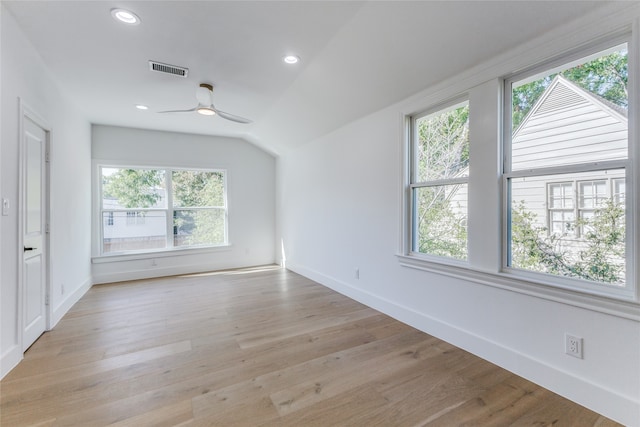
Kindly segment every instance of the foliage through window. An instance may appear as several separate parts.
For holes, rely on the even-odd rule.
[[[202,246],[217,246],[227,244],[227,218],[225,180],[225,171],[127,168],[101,167],[101,185],[102,244],[101,249],[103,254]]]
[[[509,201],[507,211],[507,266],[518,269],[581,280],[574,285],[590,282],[597,286],[626,287],[626,243],[625,186],[628,166],[627,83],[628,76],[627,45],[623,44],[540,74],[519,76],[508,81],[506,93],[511,95],[506,118],[511,133],[505,140],[505,176]]]
[[[417,116],[411,119],[412,135],[412,167],[410,184],[412,207],[412,251],[423,254],[462,260],[467,259],[467,198],[469,155],[469,105],[466,101],[437,111]]]

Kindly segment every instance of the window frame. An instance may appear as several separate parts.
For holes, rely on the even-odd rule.
[[[638,153],[634,148],[634,142],[637,138],[637,120],[634,116],[637,99],[634,93],[637,84],[632,71],[628,72],[628,101],[627,158],[623,160],[608,160],[558,166],[546,166],[534,169],[521,169],[513,171],[511,167],[512,127],[512,103],[511,88],[513,83],[528,79],[533,80],[535,76],[548,75],[567,68],[585,59],[623,44],[627,45],[629,70],[633,70],[638,66],[635,51],[636,47],[631,33],[624,34],[587,44],[566,54],[557,56],[553,59],[510,75],[502,79],[503,84],[502,97],[502,175],[502,264],[500,271],[516,278],[556,288],[617,299],[636,301],[638,297],[637,272],[634,261],[638,248],[638,240],[635,236],[636,223],[635,200],[628,201],[633,196],[629,190],[633,188]],[[511,195],[509,181],[515,178],[526,178],[556,175],[564,175],[568,177],[561,182],[574,181],[574,208],[578,214],[579,197],[577,185],[580,180],[575,178],[575,174],[620,169],[625,171],[625,254],[625,287],[609,287],[605,284],[579,279],[521,269],[511,266]]]
[[[398,203],[398,234],[396,258],[399,266],[421,273],[426,287],[433,280],[459,280],[466,286],[484,286],[568,305],[635,321],[640,320],[640,265],[627,265],[627,283],[631,288],[628,294],[609,294],[562,285],[556,280],[513,273],[503,268],[505,256],[505,206],[507,193],[502,176],[504,155],[504,81],[512,75],[537,68],[541,71],[560,57],[563,63],[581,58],[586,49],[601,50],[618,41],[628,43],[629,65],[634,71],[640,68],[640,21],[621,15],[598,26],[588,26],[566,37],[564,31],[544,39],[546,43],[535,45],[530,49],[505,53],[487,67],[469,69],[413,96],[398,106],[397,136],[400,159],[397,190],[400,195]],[[470,184],[468,230],[469,259],[467,265],[440,258],[426,259],[410,251],[411,222],[409,181],[410,161],[410,117],[430,106],[437,105],[464,93],[468,94],[473,113],[469,124],[474,140],[470,147],[471,158],[470,169],[474,177]],[[640,144],[638,138],[640,127],[640,115],[636,113],[640,102],[637,71],[629,74],[629,118],[630,168],[624,180],[626,194],[637,192],[640,185]],[[640,197],[625,203],[628,235],[640,233]],[[640,254],[640,236],[632,242],[627,238],[637,258]],[[488,189],[486,197],[479,194],[479,190]]]
[[[228,201],[228,170],[219,168],[183,167],[147,165],[136,165],[100,162],[96,164],[97,188],[97,211],[99,228],[96,233],[97,239],[95,246],[97,250],[97,258],[124,257],[179,251],[195,251],[220,248],[230,246],[229,240]],[[164,171],[164,183],[166,190],[166,198],[162,207],[105,209],[103,203],[103,195],[102,172],[103,168],[157,170]],[[105,213],[126,212],[127,216],[126,220],[129,221],[129,214],[133,212],[131,225],[139,225],[139,214],[149,212],[163,212],[166,218],[165,247],[159,248],[108,252],[104,252]],[[223,193],[222,198],[223,206],[208,207],[173,207],[173,194],[172,175],[173,171],[187,171],[221,173],[223,178]],[[224,224],[224,242],[220,244],[207,244],[183,246],[176,246],[174,230],[174,211],[214,210],[212,209],[223,210]]]
[[[405,120],[407,132],[408,155],[407,212],[409,217],[407,225],[408,229],[407,250],[409,256],[417,257],[424,260],[447,264],[468,266],[468,255],[469,241],[467,233],[466,248],[467,257],[462,259],[425,253],[417,251],[418,231],[416,216],[418,207],[416,201],[416,194],[421,188],[442,187],[458,185],[467,185],[467,223],[469,214],[468,205],[468,196],[469,172],[464,177],[435,179],[420,181],[418,175],[417,134],[418,130],[417,121],[433,115],[442,114],[452,111],[465,105],[469,108],[469,114],[471,114],[471,106],[468,94],[462,94],[408,116]],[[469,137],[469,146],[472,139]]]

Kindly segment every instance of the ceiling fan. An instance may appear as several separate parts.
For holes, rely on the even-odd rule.
[[[175,110],[161,111],[158,113],[196,112],[203,115],[210,116],[218,115],[222,118],[239,123],[246,124],[252,123],[252,121],[243,117],[224,112],[216,108],[213,104],[213,87],[211,84],[201,83],[196,92],[196,97],[198,101],[198,105],[193,108],[185,110]]]

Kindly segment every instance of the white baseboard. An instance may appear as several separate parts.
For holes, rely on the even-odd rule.
[[[67,296],[58,306],[54,308],[51,314],[49,329],[53,328],[71,308],[75,303],[79,301],[82,296],[91,288],[92,284],[91,278],[87,278],[81,286],[72,293]]]
[[[300,265],[287,262],[287,269],[302,275],[413,327],[445,341],[476,355],[592,410],[628,426],[640,427],[640,401],[621,394],[557,368],[535,358],[443,321],[350,285],[349,284]]]
[[[14,345],[0,356],[0,379],[4,378],[5,375],[9,373],[12,369],[16,367],[23,358],[23,353],[20,348],[20,345]]]

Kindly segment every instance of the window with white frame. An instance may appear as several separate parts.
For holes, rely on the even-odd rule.
[[[565,287],[616,294],[631,289],[627,282],[627,259],[630,246],[627,239],[628,221],[625,206],[625,184],[631,165],[629,155],[627,82],[628,78],[627,43],[623,42],[574,56],[563,63],[555,63],[542,72],[538,69],[506,80],[505,97],[504,178],[506,194],[505,226],[506,236],[506,263],[511,272],[556,279],[544,281]]]
[[[549,196],[548,206],[549,232],[557,234],[573,233],[575,222],[574,202],[573,193],[573,187],[572,183],[562,182],[564,183],[549,183],[547,192]]]
[[[605,179],[565,182],[560,183],[554,182],[547,185],[548,203],[548,208],[547,218],[549,226],[548,233],[564,237],[571,235],[584,236],[586,230],[595,231],[590,225],[594,220],[597,214],[607,209],[607,203],[614,203],[620,207],[624,206],[624,178]],[[574,202],[577,196],[578,202]]]
[[[467,259],[467,197],[469,173],[469,101],[462,101],[412,117],[410,122],[411,132],[410,210],[411,214],[411,249],[412,253],[463,260]]]
[[[128,168],[100,166],[101,219],[101,254],[141,252],[181,248],[225,245],[227,241],[227,217],[225,172],[220,170],[190,170],[158,168]]]

